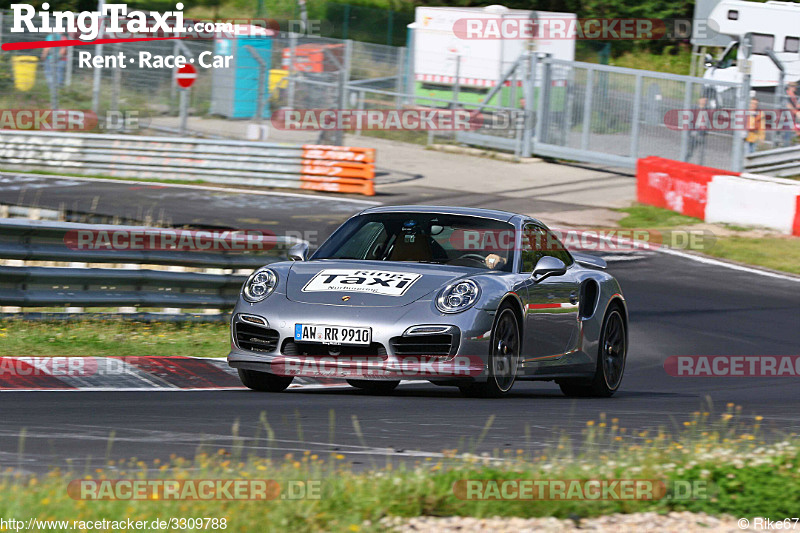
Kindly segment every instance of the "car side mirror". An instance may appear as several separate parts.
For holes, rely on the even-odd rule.
[[[712,55],[708,53],[706,53],[704,57],[704,64],[705,68],[710,68],[716,66]]]
[[[545,256],[540,258],[533,270],[532,276],[536,282],[541,281],[549,276],[558,275],[563,275],[566,271],[566,267],[563,261],[553,256]]]
[[[290,260],[295,261],[306,261],[308,258],[308,254],[309,246],[307,242],[302,242],[292,246],[289,250],[287,255]]]

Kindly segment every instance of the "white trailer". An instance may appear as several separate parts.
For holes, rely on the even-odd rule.
[[[542,39],[512,38],[471,38],[457,29],[464,28],[464,20],[508,21],[511,27],[522,27],[525,21],[548,19],[548,23],[563,18],[565,27],[575,23],[576,15],[571,13],[559,13],[509,9],[503,6],[496,5],[482,8],[416,7],[415,22],[409,26],[413,40],[413,68],[418,94],[443,95],[452,90],[458,76],[458,85],[465,93],[462,98],[479,99],[481,94],[488,93],[526,50],[551,54],[558,59],[574,61],[575,40],[568,38]]]
[[[769,1],[765,3],[736,0],[722,0],[712,10],[708,20],[709,27],[718,33],[730,36],[733,40],[724,49],[716,61],[707,61],[707,69],[703,78],[715,80],[741,82],[748,65],[748,52],[743,44],[749,40],[750,44],[749,59],[749,67],[752,88],[762,88],[775,87],[779,82],[779,70],[767,53],[771,49],[785,68],[785,82],[800,80],[800,3],[777,1]]]

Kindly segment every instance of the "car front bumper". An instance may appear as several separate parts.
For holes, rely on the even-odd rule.
[[[431,300],[420,300],[401,307],[360,307],[299,303],[288,300],[283,294],[275,294],[262,302],[251,304],[240,300],[233,312],[231,328],[231,351],[227,359],[231,367],[295,376],[386,380],[403,379],[426,379],[438,381],[468,381],[486,379],[489,339],[495,312],[474,308],[456,314],[445,314],[438,311]],[[298,355],[296,349],[285,349],[294,339],[295,323],[372,328],[372,346],[381,345],[375,353],[365,354],[363,349],[351,349],[347,346],[317,345],[313,355]],[[413,337],[417,326],[447,327],[455,345],[447,355],[436,355],[396,353],[391,339]],[[234,325],[243,318],[251,317],[247,322],[252,324],[259,319],[266,321],[265,328],[276,331],[278,338],[274,351],[252,351],[238,346],[234,334]]]

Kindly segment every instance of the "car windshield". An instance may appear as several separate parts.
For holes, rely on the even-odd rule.
[[[313,259],[346,259],[430,263],[462,266],[510,272],[513,264],[514,226],[506,222],[471,216],[424,213],[374,213],[353,217],[334,233],[314,254]]]

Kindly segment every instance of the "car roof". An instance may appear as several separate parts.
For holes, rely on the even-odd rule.
[[[392,206],[381,206],[368,208],[360,213],[362,214],[385,213],[433,213],[472,216],[492,219],[505,222],[511,222],[515,217],[521,219],[531,218],[520,214],[506,211],[489,209],[468,207],[440,206],[428,205],[396,205]]]

